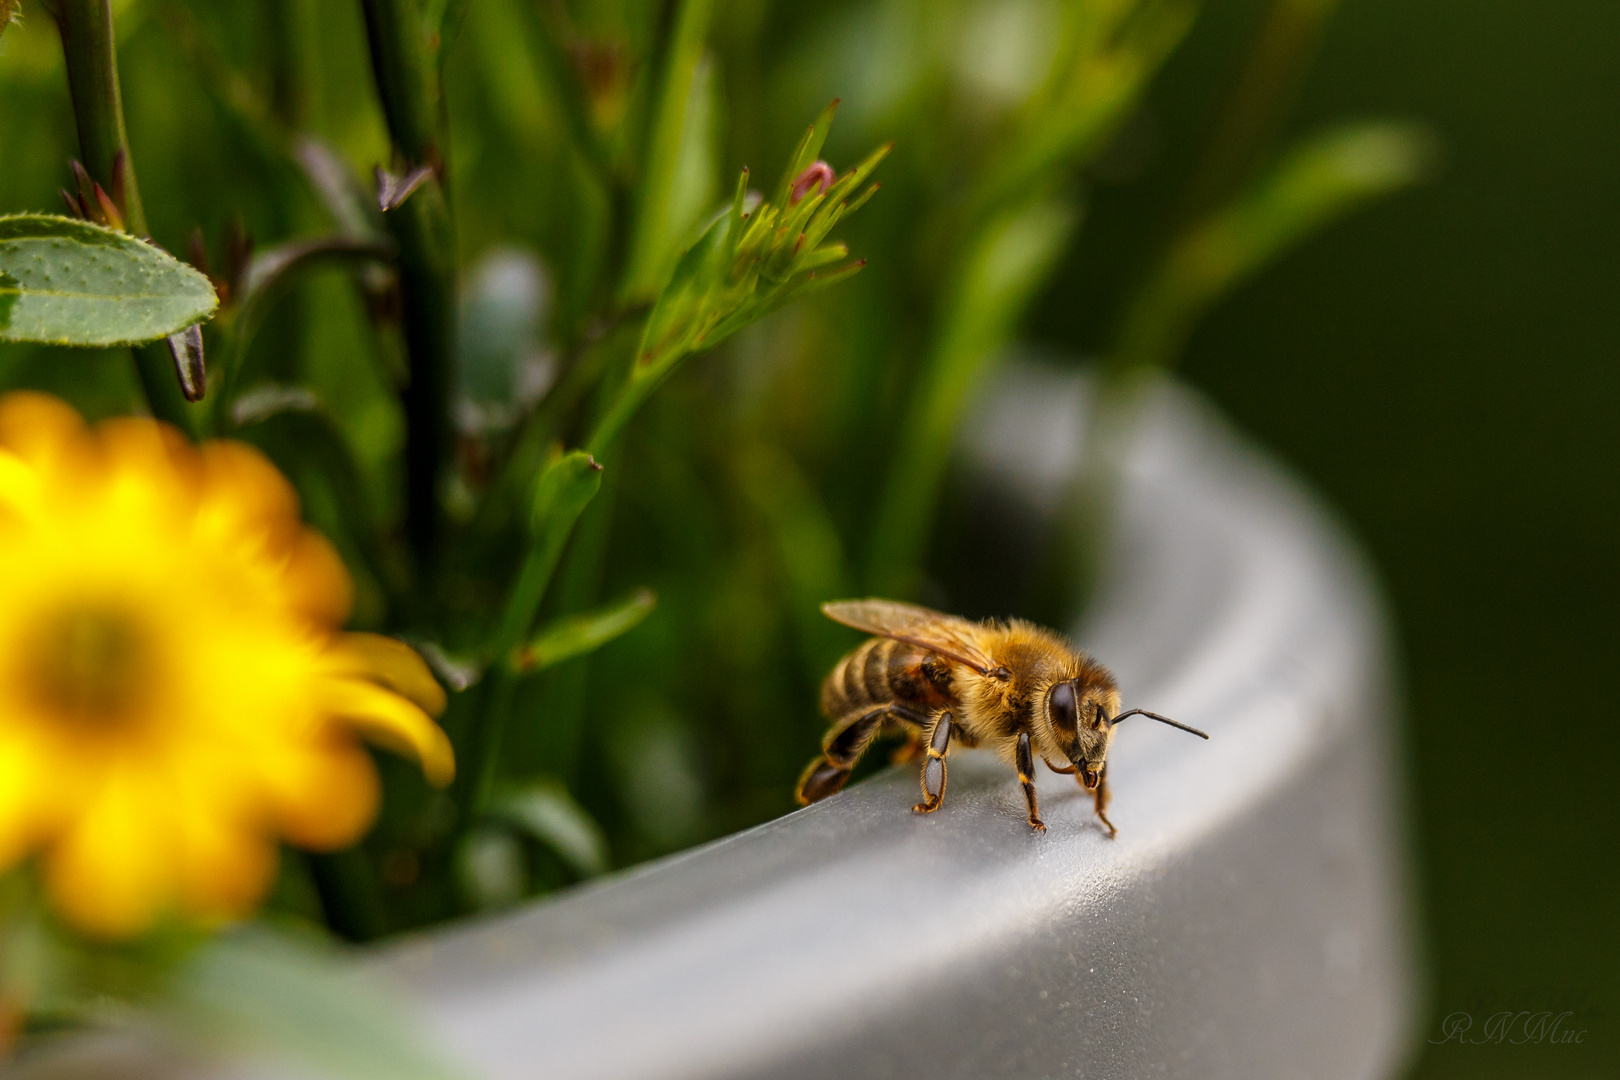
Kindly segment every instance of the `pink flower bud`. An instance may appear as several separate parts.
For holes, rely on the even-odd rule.
[[[834,182],[836,175],[832,167],[824,161],[817,160],[805,169],[793,182],[790,189],[790,204],[797,203],[814,189],[818,192],[825,192]]]

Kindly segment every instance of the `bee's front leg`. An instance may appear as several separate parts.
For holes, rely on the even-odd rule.
[[[921,774],[923,800],[913,807],[915,813],[931,813],[941,805],[946,785],[946,754],[953,727],[953,716],[948,710],[940,710],[930,730],[926,750],[927,755]]]
[[[1023,732],[1018,735],[1016,751],[1016,765],[1019,778],[1026,799],[1028,810],[1028,822],[1031,828],[1038,833],[1045,833],[1046,827],[1040,818],[1034,780],[1033,757],[1029,732]]]
[[[1097,816],[1107,828],[1110,840],[1117,836],[1117,830],[1105,813],[1106,808],[1110,800],[1110,796],[1105,767],[1094,793],[1094,810]]]

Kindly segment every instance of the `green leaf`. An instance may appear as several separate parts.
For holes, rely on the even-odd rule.
[[[974,217],[988,218],[1009,202],[1046,188],[1066,170],[1092,161],[1133,111],[1153,76],[1190,29],[1199,7],[1190,0],[1111,0],[1107,2],[1066,5],[1066,25],[1058,49],[1058,59],[1044,84],[1021,109],[999,151],[991,154],[973,197]]]
[[[512,658],[513,669],[522,672],[539,670],[592,651],[634,628],[648,616],[656,605],[656,597],[651,590],[641,589],[626,599],[593,611],[558,619],[547,626]]]
[[[877,592],[905,593],[922,555],[950,446],[964,409],[976,388],[982,384],[1040,288],[1046,283],[1079,218],[1071,206],[1055,201],[1042,201],[1004,211],[981,231],[958,273],[916,394],[904,421],[872,545],[869,584]]]
[[[1116,360],[1120,368],[1171,364],[1199,318],[1219,299],[1308,236],[1370,200],[1413,183],[1424,175],[1434,157],[1433,139],[1422,129],[1406,124],[1375,122],[1345,126],[1311,137],[1287,153],[1280,162],[1227,205],[1193,227],[1174,244],[1161,267],[1132,306],[1123,325]]]
[[[779,185],[773,202],[777,205],[787,205],[792,183],[807,167],[815,162],[826,139],[840,102],[835,98],[824,109],[810,126],[797,146]]]
[[[535,485],[531,522],[535,534],[542,539],[562,526],[570,526],[600,489],[602,468],[584,451],[574,451],[558,458],[542,473]]]
[[[716,215],[694,245],[681,256],[646,321],[631,375],[586,442],[593,453],[603,454],[641,404],[687,355],[714,348],[730,335],[796,299],[841,280],[863,267],[864,260],[828,270],[829,264],[848,256],[843,244],[820,244],[828,231],[842,216],[865,201],[872,191],[854,192],[892,147],[884,145],[827,189],[792,200],[793,163],[812,161],[821,148],[836,102],[813,124],[796,151],[785,182],[773,202],[758,204],[748,213],[745,169],[731,207]]]
[[[126,234],[65,217],[32,214],[0,217],[0,341],[95,347],[136,344],[160,339],[210,318],[218,304],[212,284],[203,275],[154,246]]]
[[[631,253],[621,294],[629,301],[651,299],[665,276],[680,242],[689,238],[692,219],[690,205],[694,200],[706,204],[712,197],[712,130],[715,92],[713,72],[699,70],[714,0],[682,0],[664,67],[662,89],[640,187]]]
[[[531,838],[556,852],[582,877],[598,876],[609,867],[609,851],[605,836],[597,822],[569,794],[566,788],[556,781],[542,780],[524,786],[500,789],[492,797],[488,807],[490,815],[516,826]]]
[[[598,492],[602,481],[602,468],[587,452],[575,451],[554,459],[537,479],[531,504],[531,523],[534,540],[510,594],[488,655],[498,658],[508,655],[524,637],[533,621],[575,521]]]
[[[299,1062],[327,1076],[366,1080],[447,1080],[464,1075],[426,1045],[413,1018],[382,991],[334,957],[288,935],[256,929],[217,937],[179,967],[158,1005],[162,1017],[192,1037],[232,1052]]]

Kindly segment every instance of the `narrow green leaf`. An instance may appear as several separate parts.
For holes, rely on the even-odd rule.
[[[506,656],[522,641],[534,619],[561,554],[576,520],[600,489],[603,469],[586,451],[574,451],[553,460],[537,479],[531,503],[531,525],[534,541],[513,586],[487,655],[498,658]]]
[[[382,990],[330,956],[290,936],[257,929],[217,937],[180,966],[158,1006],[165,1019],[191,1036],[236,1053],[298,1062],[327,1076],[364,1080],[447,1080],[464,1075],[426,1045],[414,1020]]]
[[[532,529],[541,540],[560,526],[569,527],[599,490],[602,478],[602,467],[583,451],[575,451],[559,457],[541,475],[536,484],[532,505]]]
[[[678,220],[679,203],[692,201],[683,187],[696,186],[705,202],[712,197],[713,177],[706,158],[714,79],[699,79],[699,66],[713,8],[713,0],[682,0],[664,65],[663,82],[640,187],[630,259],[621,293],[628,300],[652,298],[667,271],[689,222]],[[681,176],[683,159],[691,159],[696,155],[695,176]]]
[[[213,286],[203,275],[154,246],[126,234],[65,217],[32,214],[0,217],[0,340],[91,347],[136,344],[160,339],[210,318],[218,306]]]
[[[594,818],[570,796],[566,788],[556,781],[542,780],[520,787],[500,789],[492,796],[488,809],[491,816],[504,820],[517,827],[531,838],[555,851],[582,877],[598,876],[609,867],[609,851],[605,836]]]
[[[847,277],[864,265],[858,262],[818,276],[814,268],[828,266],[829,258],[818,242],[836,218],[816,218],[829,196],[825,191],[790,202],[794,163],[812,161],[820,149],[836,107],[836,101],[823,112],[800,143],[775,201],[759,205],[744,219],[746,172],[729,209],[716,215],[697,242],[682,255],[646,321],[631,374],[585,444],[595,453],[603,453],[643,402],[686,356],[717,346],[730,335],[794,299]],[[859,165],[841,192],[850,191],[889,151],[884,146]],[[803,229],[812,221],[818,222],[814,243]],[[833,245],[838,260],[844,257],[842,245]],[[747,226],[739,237],[736,229],[746,219]]]
[[[803,170],[816,161],[830,129],[831,124],[840,103],[839,99],[834,99],[819,115],[798,144],[779,185],[773,204],[777,206],[787,206],[793,181]]]
[[[708,227],[696,243],[682,255],[649,316],[635,363],[636,373],[661,369],[665,363],[672,363],[687,348],[702,315],[708,284],[705,272],[725,251],[733,217],[728,214],[719,217]]]
[[[1199,318],[1223,296],[1305,238],[1368,201],[1412,183],[1423,176],[1434,157],[1432,137],[1412,125],[1373,122],[1337,128],[1305,140],[1233,201],[1188,231],[1175,245],[1131,308],[1122,327],[1115,363],[1122,367],[1171,364]]]
[[[1008,203],[1057,180],[1064,171],[1093,160],[1132,112],[1151,79],[1193,25],[1199,6],[1194,0],[1159,0],[1147,4],[1129,0],[1112,0],[1107,3],[1069,4],[1069,19],[1059,58],[1046,83],[1021,110],[1001,151],[992,155],[971,199],[974,217],[989,218]]]
[[[539,670],[595,650],[639,625],[652,611],[656,603],[655,593],[643,588],[622,601],[585,613],[564,617],[551,623],[512,657],[512,667],[519,672]]]
[[[963,411],[975,388],[983,383],[1040,287],[1046,283],[1077,223],[1077,212],[1061,201],[1042,201],[1006,210],[981,230],[957,275],[916,394],[905,417],[872,545],[868,585],[878,592],[904,593],[923,553],[949,449]]]

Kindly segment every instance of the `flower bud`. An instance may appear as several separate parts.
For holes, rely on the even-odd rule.
[[[818,194],[827,190],[833,183],[836,178],[835,170],[823,160],[817,160],[802,171],[793,181],[790,188],[790,204],[796,204],[814,189]]]

